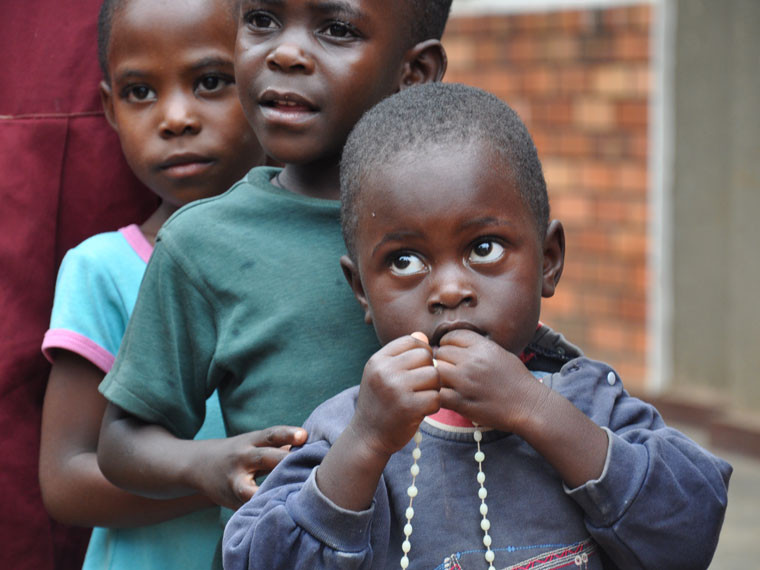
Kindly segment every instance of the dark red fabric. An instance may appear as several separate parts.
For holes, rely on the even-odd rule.
[[[2,567],[17,570],[72,570],[81,566],[89,530],[67,527],[51,520],[44,509],[37,480],[41,408],[49,366],[40,353],[41,340],[48,325],[58,265],[64,253],[89,235],[143,220],[156,204],[155,198],[132,176],[121,155],[117,139],[102,115],[97,87],[100,77],[97,63],[95,26],[100,0],[5,0],[0,3],[0,67],[4,75],[0,87],[0,340],[0,558]],[[71,402],[71,412],[76,414],[77,402]]]

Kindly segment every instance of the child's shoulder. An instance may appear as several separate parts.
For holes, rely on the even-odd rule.
[[[123,261],[126,256],[131,253],[135,254],[145,262],[149,256],[152,248],[140,231],[139,227],[134,224],[117,230],[100,233],[87,238],[66,253],[63,263],[67,265],[75,264],[80,265],[100,264],[112,260]]]
[[[191,228],[199,224],[218,223],[218,218],[236,210],[255,199],[255,190],[261,190],[263,186],[268,185],[271,178],[278,169],[271,167],[255,167],[223,193],[212,197],[196,200],[185,205],[175,212],[162,226],[161,231],[165,232],[168,228],[182,228],[187,227]]]
[[[311,414],[304,424],[304,428],[308,431],[310,441],[323,440],[334,442],[348,424],[353,416],[359,391],[359,386],[353,386],[341,392],[319,405]]]
[[[277,169],[270,167],[256,167],[220,195],[194,201],[180,208],[164,223],[158,233],[157,240],[163,242],[181,243],[185,249],[188,244],[195,244],[200,247],[213,242],[215,235],[219,235],[221,239],[229,239],[230,233],[251,227],[251,214],[260,208],[259,204],[263,185],[267,183]]]
[[[624,388],[623,381],[616,371],[608,364],[585,357],[578,357],[567,362],[559,371],[544,378],[544,383],[565,397],[598,425],[609,428],[613,431],[635,427],[641,427],[645,429],[657,429],[666,426],[655,406],[630,395]]]

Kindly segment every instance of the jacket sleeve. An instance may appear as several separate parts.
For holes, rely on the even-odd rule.
[[[607,431],[609,439],[608,454],[602,475],[599,479],[567,492],[585,511],[587,528],[614,563],[621,568],[669,569],[692,569],[707,568],[716,548],[727,504],[727,488],[732,469],[728,463],[710,453],[677,430],[667,427],[654,407],[629,395],[614,372],[607,365],[582,358],[567,364],[553,380],[583,412]]]
[[[260,568],[290,570],[294,568],[327,569],[372,569],[384,567],[389,534],[389,506],[384,482],[381,480],[370,508],[364,511],[356,512],[340,508],[321,493],[315,482],[316,470],[329,449],[332,438],[312,440],[310,435],[310,440],[305,446],[290,453],[271,473],[251,500],[241,507],[233,516],[226,527],[223,540],[223,561],[225,570],[232,570]],[[304,426],[310,434],[319,434],[319,415],[323,410],[318,409]]]

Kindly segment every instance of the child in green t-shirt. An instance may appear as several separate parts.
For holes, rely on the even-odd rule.
[[[339,224],[339,157],[349,132],[361,115],[381,99],[407,86],[442,79],[447,61],[440,41],[451,0],[342,0],[338,2],[302,0],[242,1],[235,60],[235,74],[243,109],[265,151],[285,167],[256,169],[224,195],[181,210],[162,228],[119,354],[100,391],[112,402],[106,413],[99,443],[99,462],[106,476],[123,488],[152,497],[173,498],[200,491],[219,504],[236,509],[256,491],[256,475],[270,471],[286,452],[282,447],[305,442],[303,429],[279,424],[300,425],[318,403],[355,383],[368,356],[379,347],[355,303],[337,261],[344,249]],[[203,420],[205,398],[217,389],[229,438],[219,441],[191,441]]]

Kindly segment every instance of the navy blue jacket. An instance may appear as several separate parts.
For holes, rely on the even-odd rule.
[[[565,567],[638,569],[707,568],[714,552],[724,516],[731,467],[676,430],[667,427],[655,408],[629,395],[610,366],[581,357],[567,362],[558,373],[546,376],[543,381],[568,399],[608,433],[610,443],[602,477],[575,489],[567,489],[553,468],[517,435],[493,431],[483,433],[484,467],[496,568],[554,568]],[[317,489],[314,471],[353,415],[358,388],[351,388],[320,406],[305,424],[310,436],[306,445],[290,454],[267,479],[255,496],[234,515],[224,533],[224,567],[228,570],[248,568],[279,568],[376,569],[399,568],[401,545],[414,442],[393,456],[385,469],[370,509],[359,513],[338,508]],[[480,521],[475,446],[471,433],[425,422],[420,428],[423,433],[410,558],[410,568],[486,568]]]

